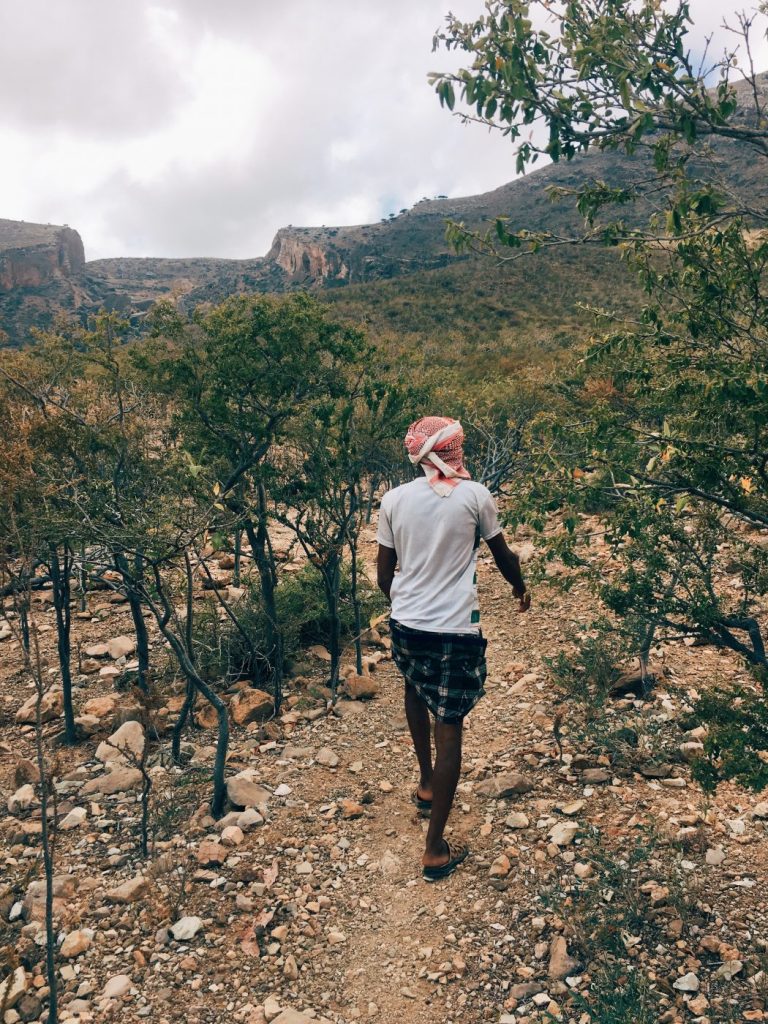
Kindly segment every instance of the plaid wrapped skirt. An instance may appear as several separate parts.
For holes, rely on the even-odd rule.
[[[434,633],[411,628],[391,619],[392,652],[394,659],[407,684],[411,686],[437,719],[450,723],[462,720],[472,709],[483,695],[487,671],[485,654],[488,641],[478,634]]]

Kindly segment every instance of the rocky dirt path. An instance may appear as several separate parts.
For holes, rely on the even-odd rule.
[[[138,807],[132,791],[104,792],[104,765],[94,757],[96,741],[62,754],[61,785],[64,812],[79,810],[60,838],[57,873],[63,1020],[180,1021],[298,1024],[373,1021],[389,1024],[530,1024],[547,1021],[589,1022],[578,994],[590,991],[610,1008],[617,977],[649,991],[654,1017],[594,1015],[591,1021],[719,1023],[767,1019],[768,905],[765,801],[728,786],[705,804],[682,757],[673,757],[657,777],[645,777],[637,764],[596,757],[572,710],[552,688],[542,659],[564,643],[569,624],[592,618],[579,587],[565,596],[539,587],[531,612],[518,617],[506,585],[485,560],[479,565],[485,630],[490,640],[488,693],[467,722],[463,773],[449,832],[470,844],[471,856],[451,879],[429,886],[419,875],[424,826],[410,802],[416,769],[401,704],[403,687],[390,660],[380,661],[373,675],[379,691],[372,701],[341,701],[335,715],[305,698],[277,722],[235,730],[230,761],[233,804],[253,807],[214,823],[200,802],[208,787],[201,767],[210,761],[209,733],[195,733],[190,768],[179,774],[159,760],[153,769],[160,800],[154,811],[163,826],[154,860],[142,863],[135,850]],[[741,676],[739,662],[713,651],[672,647],[662,654],[666,673],[651,701],[620,701],[607,712],[611,722],[637,731],[639,762],[663,736],[668,754],[690,739],[677,722],[698,686]],[[8,945],[29,965],[39,949],[40,892],[34,886],[37,832],[33,803],[14,807],[4,821],[6,875],[0,908]],[[3,737],[4,792],[11,794],[19,780],[19,755],[30,753],[30,736],[11,724],[25,693],[8,692]],[[44,1019],[46,994],[37,953],[23,977],[4,1024]],[[563,758],[552,734],[555,715],[562,716]],[[621,965],[621,974],[602,977],[612,958]]]

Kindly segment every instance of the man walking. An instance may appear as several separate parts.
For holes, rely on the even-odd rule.
[[[485,540],[503,577],[511,584],[521,612],[530,605],[518,558],[507,546],[500,528],[495,502],[488,489],[471,479],[463,464],[463,431],[459,421],[440,417],[424,417],[410,426],[404,442],[411,462],[421,467],[425,475],[384,494],[379,515],[377,576],[380,589],[391,602],[392,655],[405,680],[405,711],[419,766],[421,779],[412,797],[419,810],[430,816],[422,873],[431,882],[449,876],[468,855],[468,848],[452,849],[443,836],[460,774],[463,719],[484,694],[486,640],[481,636],[476,581],[476,560],[480,539]],[[435,759],[433,765],[430,714],[435,718]]]

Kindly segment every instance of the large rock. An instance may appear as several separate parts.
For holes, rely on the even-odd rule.
[[[482,796],[499,799],[529,793],[533,788],[533,783],[525,777],[517,773],[511,772],[501,773],[479,783],[475,788],[476,792]]]
[[[127,975],[116,975],[109,979],[102,990],[102,997],[117,999],[127,994],[132,986],[132,979]]]
[[[374,679],[369,676],[361,675],[354,675],[348,677],[344,680],[343,689],[346,696],[354,700],[366,700],[371,699],[377,696],[380,690],[380,686]]]
[[[109,902],[119,904],[130,904],[135,902],[148,893],[150,887],[150,883],[148,879],[142,875],[138,875],[106,893],[106,898]]]
[[[90,948],[93,932],[89,929],[78,929],[66,935],[59,950],[60,955],[66,959],[73,959],[85,952]]]
[[[203,926],[202,918],[196,916],[185,916],[178,920],[170,929],[171,934],[176,941],[183,942],[191,940],[200,930]]]
[[[568,976],[576,974],[579,969],[579,962],[569,955],[565,938],[561,936],[554,936],[550,948],[550,956],[548,968],[548,975],[551,979],[561,981]]]
[[[14,784],[17,789],[27,784],[37,784],[40,780],[40,774],[37,765],[28,758],[21,758],[16,764],[14,770]]]
[[[567,846],[572,843],[579,830],[578,823],[571,821],[562,821],[555,824],[549,832],[550,841],[557,846]]]
[[[87,739],[100,731],[102,724],[101,720],[97,716],[84,714],[75,717],[75,728],[78,739]]]
[[[103,775],[87,781],[80,791],[84,795],[96,794],[109,795],[117,793],[130,791],[140,787],[142,780],[142,774],[139,769],[126,766],[118,766]]]
[[[204,840],[200,845],[197,855],[197,861],[204,867],[217,866],[225,862],[229,854],[226,848],[218,842],[210,840]]]
[[[271,793],[253,780],[251,771],[247,770],[227,780],[226,785],[228,800],[233,807],[245,809],[251,807],[257,808],[261,812],[262,807],[265,807],[270,797]]]
[[[15,969],[13,973],[0,984],[0,1005],[5,1011],[13,1009],[27,990],[27,981],[25,972],[23,967],[20,966]]]
[[[273,1018],[272,1024],[316,1024],[316,1022],[311,1018],[305,1014],[293,1009],[284,1009],[277,1017]]]
[[[71,809],[60,822],[58,826],[60,830],[65,831],[71,830],[78,827],[83,824],[87,817],[87,811],[85,807],[78,806]]]
[[[35,800],[35,791],[34,786],[29,783],[18,788],[7,801],[7,807],[10,814],[17,815],[22,812],[29,810]]]
[[[109,652],[109,647],[107,643],[101,642],[89,645],[84,648],[84,654],[89,658],[104,658],[108,656]]]
[[[141,760],[146,742],[143,726],[137,721],[127,721],[122,724],[107,740],[99,744],[95,755],[97,759],[109,765],[117,765],[134,764]]]
[[[234,722],[241,726],[268,718],[273,712],[274,706],[272,698],[269,694],[262,690],[254,688],[250,688],[237,693],[233,698],[230,705],[230,711]]]
[[[107,641],[107,647],[108,653],[111,658],[116,660],[134,653],[136,649],[136,643],[134,638],[122,635]]]
[[[40,703],[41,722],[46,723],[60,716],[63,711],[63,692],[58,689],[51,689],[42,695]],[[16,724],[35,724],[36,718],[37,694],[33,694],[24,703],[16,714]]]
[[[43,921],[45,915],[46,893],[46,884],[44,879],[39,879],[30,883],[26,891],[22,907],[23,918],[28,921]],[[60,917],[72,904],[72,899],[77,887],[77,878],[71,874],[53,876],[53,909],[54,917]]]
[[[84,705],[82,709],[84,714],[91,715],[99,719],[102,719],[113,714],[117,706],[117,697],[110,695],[105,695],[89,699]]]

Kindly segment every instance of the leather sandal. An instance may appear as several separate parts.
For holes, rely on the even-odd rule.
[[[411,795],[411,799],[421,816],[425,817],[429,817],[432,809],[432,801],[421,798],[418,794],[418,789],[415,789]]]
[[[423,866],[422,871],[422,875],[425,880],[429,882],[434,882],[449,877],[456,869],[469,855],[469,850],[467,846],[463,846],[454,853],[451,848],[448,842],[444,840],[445,845],[448,852],[448,860],[445,864],[434,866]]]

